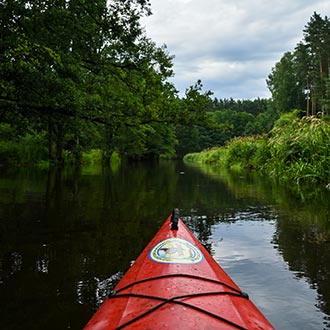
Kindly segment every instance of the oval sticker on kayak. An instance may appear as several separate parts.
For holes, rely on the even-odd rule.
[[[203,255],[201,251],[195,246],[189,242],[183,239],[177,238],[170,238],[164,240],[160,242],[151,249],[149,256],[153,261],[161,263],[172,263],[193,264],[201,262],[203,259]]]

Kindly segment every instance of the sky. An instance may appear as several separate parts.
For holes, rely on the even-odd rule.
[[[150,0],[153,15],[143,19],[142,23],[145,27],[147,35],[159,46],[166,45],[170,54],[175,56],[173,61],[174,77],[170,79],[182,96],[187,88],[193,85],[200,79],[202,82],[204,91],[211,90],[218,99],[230,98],[237,99],[246,99],[267,98],[272,97],[267,87],[266,79],[275,65],[287,51],[293,51],[298,42],[302,41],[304,28],[315,11],[323,17],[330,16],[330,0],[194,0]]]

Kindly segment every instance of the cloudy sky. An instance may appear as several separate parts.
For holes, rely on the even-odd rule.
[[[304,26],[308,23],[315,10],[323,17],[330,15],[330,0],[177,0],[151,0],[153,15],[143,20],[148,36],[160,46],[166,44],[171,55],[175,55],[174,64],[175,77],[171,80],[182,95],[189,86],[194,85],[197,80],[201,79],[205,90],[212,90],[216,98],[253,99],[260,97],[271,97],[266,84],[266,79],[271,70],[286,51],[293,51],[297,43],[302,40]]]

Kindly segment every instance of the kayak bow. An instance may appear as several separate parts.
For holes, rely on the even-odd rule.
[[[248,295],[242,291],[216,262],[190,231],[179,217],[178,211],[174,211],[140,255],[85,327],[84,330],[137,329],[171,329],[216,329],[231,330],[235,329],[250,330],[269,330],[274,328],[257,308],[249,299]]]

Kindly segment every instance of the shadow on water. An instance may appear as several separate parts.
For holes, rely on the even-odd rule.
[[[270,245],[276,248],[297,278],[306,278],[310,286],[318,292],[318,309],[330,315],[329,211],[330,196],[325,192],[303,202],[286,191],[263,178],[252,175],[243,176],[220,172],[210,167],[193,167],[174,162],[124,164],[116,168],[93,167],[56,169],[45,171],[29,169],[1,170],[0,179],[0,313],[4,329],[81,329],[95,310],[155,233],[174,207],[178,207],[187,224],[205,246],[215,255],[215,245],[212,236],[217,224],[229,225],[247,220],[262,221],[273,221],[275,229]]]
[[[1,298],[0,307],[2,323],[6,329],[33,329],[56,329],[71,328],[78,329],[82,327],[106,294],[106,286],[117,280],[121,272],[126,271],[130,264],[154,234],[173,206],[173,195],[178,177],[172,165],[160,166],[135,164],[115,170],[109,169],[53,169],[48,172],[29,169],[9,170],[2,174],[0,182],[1,221],[0,228],[0,294]]]

